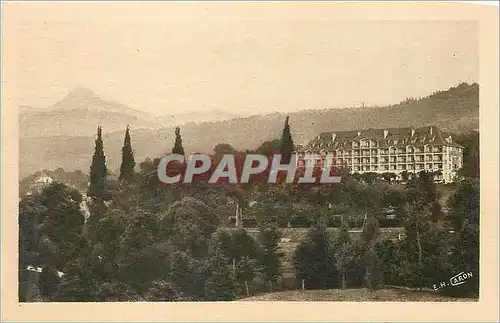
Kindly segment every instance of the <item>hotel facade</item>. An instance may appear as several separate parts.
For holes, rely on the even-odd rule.
[[[463,165],[463,147],[455,142],[450,134],[445,133],[435,126],[403,128],[371,129],[351,131],[329,132],[320,134],[299,151],[304,153],[304,158],[312,162],[325,157],[332,158],[333,167],[345,167],[353,173],[365,173],[370,172],[381,173],[395,173],[401,180],[401,174],[405,171],[411,175],[423,171],[434,172],[434,179],[439,182],[449,183],[455,180],[456,173]]]

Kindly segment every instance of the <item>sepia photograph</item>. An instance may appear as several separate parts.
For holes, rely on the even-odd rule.
[[[485,217],[498,221],[498,207],[490,206],[486,214],[483,203],[498,204],[498,178],[484,179],[498,173],[498,120],[489,120],[490,129],[483,128],[488,115],[498,116],[498,70],[490,70],[496,81],[488,86],[481,59],[484,25],[465,10],[454,18],[397,17],[340,19],[320,14],[335,11],[335,3],[307,3],[173,3],[168,2],[2,3],[2,151],[16,168],[2,169],[2,195],[7,188],[11,198],[2,197],[2,239],[9,235],[12,257],[2,259],[2,271],[8,266],[16,289],[11,300],[20,306],[53,303],[190,303],[289,304],[300,303],[329,304],[445,303],[478,304],[484,300],[484,265],[498,275],[498,222],[485,227]],[[487,283],[498,301],[498,276]],[[3,149],[7,141],[15,145],[15,156]],[[16,214],[3,211],[7,201]],[[13,223],[8,229],[3,221],[7,215]],[[484,162],[484,152],[497,153]],[[492,230],[486,243],[483,230]],[[485,146],[486,130],[492,145]],[[487,96],[497,100],[484,105]]]

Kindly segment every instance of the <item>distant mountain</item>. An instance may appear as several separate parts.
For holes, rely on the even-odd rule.
[[[423,98],[411,98],[392,106],[298,111],[289,114],[292,133],[296,144],[305,144],[321,132],[373,128],[435,125],[446,131],[460,133],[479,129],[479,87],[477,83],[471,84],[462,83],[445,91],[439,91]],[[275,113],[273,114],[234,118],[230,120],[199,123],[190,122],[183,125],[181,129],[184,147],[187,152],[212,152],[214,146],[219,143],[228,143],[238,149],[252,149],[257,147],[264,141],[281,137],[285,114]],[[94,133],[98,123],[88,125],[92,130],[88,136],[63,135],[52,138],[42,137],[30,138],[24,137],[20,138],[20,174],[28,174],[44,168],[51,169],[62,167],[66,170],[81,169],[84,173],[88,171],[94,148]],[[162,128],[143,127],[130,123],[133,148],[138,162],[147,157],[155,157],[172,148],[174,140],[174,126]],[[104,145],[109,169],[119,169],[121,149],[123,143],[124,127],[107,123],[103,119]],[[69,115],[70,121],[61,117],[60,122],[71,124],[72,120]],[[111,115],[118,112],[107,110],[103,113]]]
[[[215,109],[202,112],[198,111],[186,111],[172,115],[153,115],[129,107],[119,102],[104,100],[90,90],[82,87],[78,87],[69,92],[67,96],[55,104],[45,109],[36,109],[29,106],[19,106],[20,137],[63,136],[92,136],[96,131],[97,125],[102,125],[110,132],[123,130],[128,125],[135,129],[157,129],[191,122],[218,121],[230,119],[242,115]]]
[[[128,125],[136,129],[140,128],[153,129],[161,128],[163,125],[157,121],[154,117],[140,111],[135,110],[117,102],[103,100],[90,90],[83,88],[76,88],[60,101],[46,109],[30,109],[24,108],[20,110],[19,120],[20,124],[20,137],[27,137],[54,136],[88,136],[96,132],[97,125],[101,124],[105,124],[108,131],[116,131],[124,129]]]

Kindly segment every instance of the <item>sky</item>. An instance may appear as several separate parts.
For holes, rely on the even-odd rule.
[[[478,82],[478,30],[476,21],[345,20],[301,18],[298,10],[273,16],[262,10],[232,11],[233,15],[225,14],[223,9],[192,4],[188,5],[159,3],[139,4],[100,4],[90,3],[40,4],[4,3],[2,30],[4,101],[8,106],[28,105],[37,108],[44,108],[60,100],[75,87],[86,87],[104,99],[118,101],[136,109],[158,114],[219,110],[248,114],[295,111],[305,109],[341,108],[349,106],[394,104],[408,97],[426,96],[437,90],[445,90],[462,82]]]

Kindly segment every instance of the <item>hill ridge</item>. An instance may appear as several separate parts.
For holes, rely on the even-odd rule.
[[[292,135],[296,144],[305,144],[320,133],[325,132],[375,128],[415,127],[433,125],[446,132],[461,133],[479,129],[479,87],[477,83],[470,84],[462,83],[447,90],[435,92],[420,99],[410,98],[392,106],[317,110],[310,110],[288,113],[281,112],[200,123],[189,122],[180,126],[186,152],[212,152],[214,146],[221,143],[227,143],[238,149],[256,149],[262,142],[280,138],[285,116],[289,115]],[[61,166],[66,170],[80,169],[87,172],[93,151],[95,129],[98,124],[90,124],[88,132],[79,135],[52,137],[48,136],[20,137],[20,171],[24,174],[33,172],[42,168],[54,169]],[[155,129],[144,126],[131,117],[111,125],[108,119],[100,118],[103,129],[105,151],[110,169],[118,169],[125,125],[130,123],[132,142],[137,161],[141,161],[146,157],[156,157],[171,149],[174,141],[174,125],[161,125]],[[70,115],[65,117],[64,127],[73,130],[81,119]],[[53,120],[44,120],[45,124],[54,124]],[[121,117],[110,114],[117,120]],[[46,129],[39,126],[41,133]],[[25,128],[30,125],[20,125]]]

